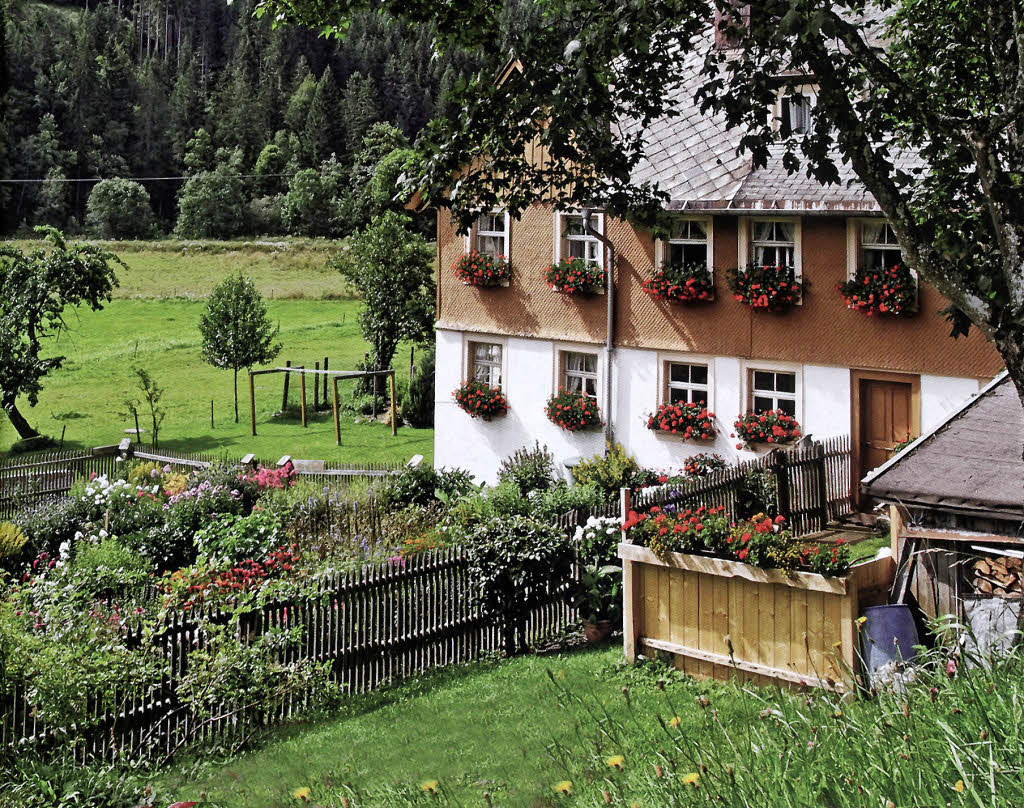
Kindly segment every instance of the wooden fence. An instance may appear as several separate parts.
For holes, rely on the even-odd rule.
[[[466,555],[458,548],[424,553],[401,562],[368,566],[354,572],[339,574],[322,584],[316,595],[269,605],[244,617],[243,637],[273,629],[300,626],[301,640],[280,653],[281,662],[307,660],[329,664],[330,677],[347,694],[365,693],[406,676],[442,666],[468,662],[503,648],[499,620],[478,610]],[[177,614],[150,640],[165,660],[160,685],[143,696],[120,699],[112,704],[89,704],[90,720],[70,733],[40,722],[24,689],[18,688],[0,701],[0,746],[54,747],[73,737],[80,740],[73,750],[76,757],[113,761],[124,758],[170,759],[185,740],[218,740],[228,745],[245,739],[255,728],[294,716],[306,706],[309,694],[292,697],[259,711],[230,703],[212,705],[207,719],[185,708],[178,700],[178,687],[189,668],[189,656],[203,647],[206,639],[201,625]],[[531,607],[526,627],[527,642],[535,642],[569,627],[577,619],[564,598],[567,581],[549,591],[522,593]],[[213,619],[227,621],[228,614],[209,614]],[[141,643],[141,634],[129,638]]]
[[[220,463],[233,464],[255,467],[260,463],[271,468],[289,457],[274,461],[261,460],[250,454],[234,461],[226,455],[182,452],[167,450],[154,451],[140,444],[124,444],[83,450],[72,450],[32,455],[28,458],[16,457],[0,460],[0,519],[9,519],[22,508],[62,499],[77,479],[92,475],[112,475],[117,472],[119,463],[129,459],[158,462],[180,470],[188,471]],[[315,470],[297,469],[302,478],[333,487],[344,487],[359,479],[370,480],[405,467],[404,463],[383,463],[347,464],[327,462]]]
[[[850,444],[848,435],[819,441],[805,442],[790,449],[774,451],[759,459],[728,467],[702,477],[690,479],[681,484],[666,485],[640,493],[633,501],[634,507],[643,510],[656,504],[703,505],[710,507],[722,506],[731,514],[741,514],[751,486],[770,481],[778,513],[786,516],[795,535],[805,535],[823,530],[829,524],[853,512],[851,492]]]

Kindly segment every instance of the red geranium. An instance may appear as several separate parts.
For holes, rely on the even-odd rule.
[[[714,286],[710,273],[704,264],[663,264],[651,276],[642,281],[642,289],[656,299],[665,301],[682,303],[711,302],[714,297]]]
[[[562,390],[549,399],[545,411],[548,419],[563,429],[572,432],[601,425],[600,413],[597,403],[584,393],[573,392]]]
[[[487,287],[500,286],[511,278],[511,268],[503,255],[496,256],[472,250],[459,258],[452,267],[456,276],[466,284]]]
[[[908,268],[901,263],[888,269],[858,270],[857,276],[836,287],[848,308],[858,310],[868,316],[876,314],[889,315],[902,315],[914,312],[917,301],[917,281]]]
[[[595,263],[586,261],[580,258],[566,258],[561,261],[548,267],[545,274],[545,280],[551,288],[563,294],[570,295],[584,293],[595,293],[603,288],[606,278],[605,271]]]
[[[703,402],[684,402],[662,404],[655,413],[648,416],[647,427],[652,430],[678,434],[684,439],[700,439],[705,440],[714,438],[716,434],[714,423],[714,413],[710,412]]]
[[[508,409],[508,403],[500,388],[492,387],[483,382],[473,380],[464,383],[453,392],[456,403],[466,412],[476,419],[478,417],[488,421],[496,416],[505,414]]]
[[[753,308],[774,312],[786,311],[801,300],[803,283],[796,279],[794,268],[786,266],[750,264],[747,268],[730,270],[729,282],[735,300]]]
[[[741,445],[745,445],[749,448],[754,445],[763,443],[772,444],[785,444],[799,437],[801,433],[800,426],[796,419],[780,410],[762,412],[748,412],[740,416],[734,423],[735,434],[741,441]]]

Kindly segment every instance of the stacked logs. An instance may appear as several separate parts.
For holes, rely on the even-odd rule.
[[[978,593],[994,595],[1004,597],[1022,597],[1022,567],[1024,567],[1024,559],[1002,556],[995,558],[986,558],[975,561],[973,565],[973,572],[974,576],[973,585]]]

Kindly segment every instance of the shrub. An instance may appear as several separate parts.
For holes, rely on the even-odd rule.
[[[125,595],[129,590],[137,588],[149,581],[153,572],[153,565],[114,537],[106,537],[97,542],[85,541],[79,543],[65,573],[62,577],[75,587],[76,593],[97,599],[110,599]]]
[[[483,614],[500,625],[506,653],[511,654],[526,647],[525,624],[531,608],[549,597],[571,574],[572,551],[564,535],[557,528],[525,516],[492,519],[479,525],[471,538],[467,550],[470,574],[479,588],[478,600]]]
[[[533,491],[549,489],[554,484],[555,461],[553,455],[537,441],[532,449],[525,447],[519,449],[503,460],[498,473],[498,481],[514,483],[524,494]]]
[[[432,345],[421,353],[421,357],[416,368],[416,374],[408,383],[408,391],[401,401],[402,416],[409,425],[418,428],[432,428],[434,423],[435,349]]]
[[[274,550],[260,559],[247,558],[227,565],[205,557],[201,558],[193,565],[165,574],[162,580],[165,609],[186,610],[201,606],[231,607],[250,600],[252,596],[274,580],[294,572],[301,559],[295,545]]]
[[[727,464],[723,458],[716,453],[700,453],[687,458],[682,469],[687,477],[702,477],[720,470],[726,468]]]
[[[559,480],[549,489],[542,491],[536,491],[528,495],[531,511],[538,519],[553,520],[573,510],[587,510],[595,508],[604,502],[604,493],[594,484],[577,484],[571,487],[563,480]]]
[[[96,236],[102,239],[141,239],[153,236],[153,218],[149,193],[140,183],[122,178],[104,179],[95,185],[88,196],[86,222],[88,229]]]
[[[230,513],[211,515],[209,522],[195,534],[194,541],[198,554],[218,563],[247,559],[263,559],[272,550],[284,542],[282,524],[271,514],[262,510],[254,510],[250,515],[244,516]]]
[[[382,506],[395,505],[401,506],[416,505],[424,506],[436,500],[449,501],[457,498],[474,490],[473,475],[461,469],[438,469],[426,463],[415,467],[407,466],[401,470],[392,472],[379,480],[371,487],[371,493],[377,497]]]
[[[710,273],[704,264],[664,264],[655,270],[650,278],[645,278],[642,282],[642,289],[657,300],[681,303],[711,302],[714,298],[714,285]]]
[[[485,254],[472,250],[455,261],[452,268],[456,277],[465,284],[486,287],[496,287],[508,282],[511,277],[511,268],[504,256]]]
[[[735,300],[752,308],[775,312],[787,311],[801,299],[802,282],[796,280],[794,268],[786,266],[752,264],[743,269],[735,269],[729,272],[729,283]]]
[[[784,444],[792,441],[801,436],[800,426],[796,419],[780,410],[761,412],[748,412],[740,416],[734,423],[735,435],[742,442],[737,444],[737,448],[750,448],[759,443],[776,444]]]
[[[492,387],[484,382],[473,380],[464,383],[453,392],[453,397],[460,408],[474,418],[490,421],[493,417],[506,414],[508,407],[508,403],[500,388]]]
[[[900,263],[888,269],[858,270],[855,277],[837,286],[840,293],[847,307],[861,312],[868,316],[876,314],[889,315],[902,315],[914,312],[917,302],[917,280],[904,264]]]
[[[550,397],[546,406],[546,415],[550,421],[565,430],[572,432],[595,427],[599,427],[602,423],[598,406],[596,402],[585,394],[562,390]]]
[[[750,468],[745,472],[743,480],[738,491],[737,504],[738,511],[734,516],[741,518],[748,518],[758,513],[764,513],[773,516],[777,515],[778,499],[777,479],[772,469],[756,468]]]
[[[617,548],[622,538],[622,519],[618,517],[591,517],[587,519],[586,523],[577,527],[574,537],[579,557],[583,560],[600,564],[617,558]]]
[[[582,485],[592,484],[602,491],[607,501],[615,501],[622,487],[632,488],[636,485],[638,476],[642,471],[637,461],[627,453],[622,445],[608,443],[604,455],[595,455],[589,460],[580,461],[572,470],[575,480]]]
[[[678,434],[684,439],[713,439],[717,433],[714,423],[715,415],[709,411],[704,403],[682,401],[677,403],[666,403],[661,405],[656,412],[648,417],[647,428],[654,431],[667,432],[674,435]]]
[[[79,497],[70,497],[53,503],[47,502],[34,505],[19,512],[12,520],[28,535],[32,551],[36,554],[45,551],[55,556],[61,544],[73,541],[75,534],[81,530],[88,518],[89,505]]]
[[[12,569],[22,556],[26,546],[28,538],[22,529],[10,522],[1,522],[0,527],[0,569]]]
[[[545,281],[552,289],[566,295],[581,294],[592,294],[602,289],[605,285],[606,275],[604,270],[595,264],[579,258],[567,258],[548,267],[545,274]]]

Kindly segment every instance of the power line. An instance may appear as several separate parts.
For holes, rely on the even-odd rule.
[[[0,179],[0,183],[11,184],[50,183],[81,183],[100,182],[107,179],[123,179],[140,182],[163,181],[176,181],[192,179],[192,176],[137,177],[75,178],[26,178]],[[296,174],[234,174],[228,176],[241,179],[256,178],[291,178]]]

